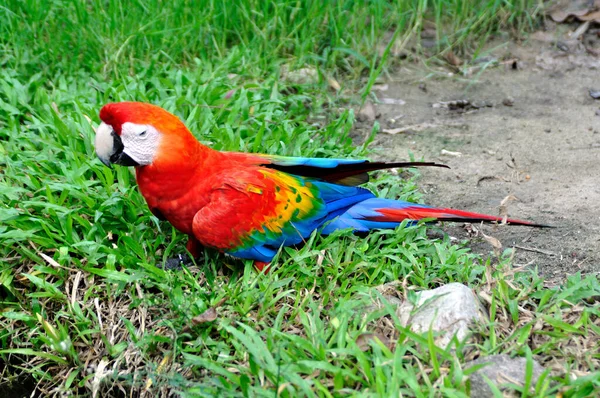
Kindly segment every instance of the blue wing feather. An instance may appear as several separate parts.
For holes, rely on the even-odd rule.
[[[289,157],[274,155],[268,155],[260,154],[259,157],[264,158],[271,162],[273,164],[283,166],[304,166],[329,169],[337,167],[341,165],[356,164],[366,163],[368,161],[364,159],[355,160],[357,159],[342,159],[320,158],[294,157]]]

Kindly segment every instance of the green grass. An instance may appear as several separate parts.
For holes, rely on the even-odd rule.
[[[508,251],[500,257],[481,258],[471,253],[466,245],[428,237],[424,226],[377,232],[363,239],[344,232],[327,237],[313,236],[302,249],[283,249],[269,275],[256,274],[250,263],[237,262],[211,252],[194,267],[178,272],[165,272],[154,265],[183,250],[184,237],[149,213],[128,168],[106,169],[94,156],[92,126],[103,103],[131,99],[156,103],[180,115],[201,141],[220,149],[325,157],[368,155],[367,143],[356,148],[348,137],[354,117],[347,103],[360,101],[353,94],[367,91],[381,71],[390,71],[397,62],[386,48],[395,31],[399,43],[415,41],[425,19],[439,23],[440,52],[449,46],[468,55],[499,29],[521,30],[534,24],[537,3],[532,1],[307,1],[209,1],[195,8],[188,2],[145,1],[126,7],[117,1],[14,1],[0,9],[0,392],[20,385],[44,395],[72,394],[106,396],[177,394],[183,396],[340,396],[358,394],[377,396],[467,396],[466,362],[480,355],[503,353],[534,358],[553,370],[523,396],[543,396],[562,392],[565,397],[588,397],[600,388],[598,277],[573,275],[557,287],[547,288],[535,269],[514,272]],[[489,322],[479,325],[472,343],[457,343],[445,350],[433,346],[431,336],[414,334],[400,325],[392,306],[369,310],[381,297],[376,286],[404,280],[407,294],[451,282],[467,283],[481,293],[490,314]],[[403,182],[385,172],[368,186],[384,196],[420,201],[416,174],[408,171]],[[283,65],[292,69],[308,67],[318,70],[318,80],[299,85],[279,77]],[[329,88],[328,77],[341,83],[341,92]],[[365,333],[377,333],[384,340],[364,339]]]

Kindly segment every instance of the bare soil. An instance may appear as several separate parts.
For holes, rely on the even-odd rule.
[[[374,91],[380,101],[385,98],[406,101],[404,105],[379,103],[375,105],[378,120],[385,131],[409,126],[407,131],[394,134],[379,133],[373,146],[379,148],[379,156],[386,159],[406,159],[411,152],[418,159],[439,161],[451,166],[451,170],[431,168],[423,170],[420,182],[428,204],[440,207],[449,207],[498,215],[501,201],[510,194],[519,199],[508,203],[508,216],[556,226],[552,229],[539,229],[517,226],[485,226],[483,232],[500,240],[504,248],[516,247],[515,264],[536,266],[550,280],[558,281],[575,272],[596,273],[600,270],[600,100],[593,100],[588,89],[600,90],[600,58],[575,45],[570,49],[558,49],[555,42],[533,40],[527,45],[510,44],[492,53],[500,63],[478,74],[476,68],[469,77],[456,73],[450,77],[448,67],[429,69],[420,65],[400,69],[381,91]],[[492,246],[479,235],[474,237],[471,229],[459,224],[447,224],[443,228],[449,235],[460,239],[471,239],[470,245],[475,252],[490,254]],[[373,119],[363,116],[358,123],[357,137],[365,134],[372,128]],[[433,106],[443,101],[468,100],[470,105],[456,109]],[[462,154],[443,154],[443,150]]]

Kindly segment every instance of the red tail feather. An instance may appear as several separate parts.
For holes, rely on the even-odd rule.
[[[375,210],[383,215],[372,219],[375,221],[400,222],[406,219],[415,220],[427,219],[429,218],[441,221],[488,222],[502,222],[503,218],[501,217],[459,210],[444,208],[431,208],[415,206],[410,206],[402,209],[394,208],[385,208]],[[505,221],[509,224],[543,228],[552,226],[521,220],[509,218]]]

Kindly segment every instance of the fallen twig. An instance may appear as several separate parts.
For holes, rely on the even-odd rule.
[[[526,251],[534,252],[550,256],[556,256],[556,253],[551,252],[540,249],[522,246],[516,245],[513,247],[519,249]]]

